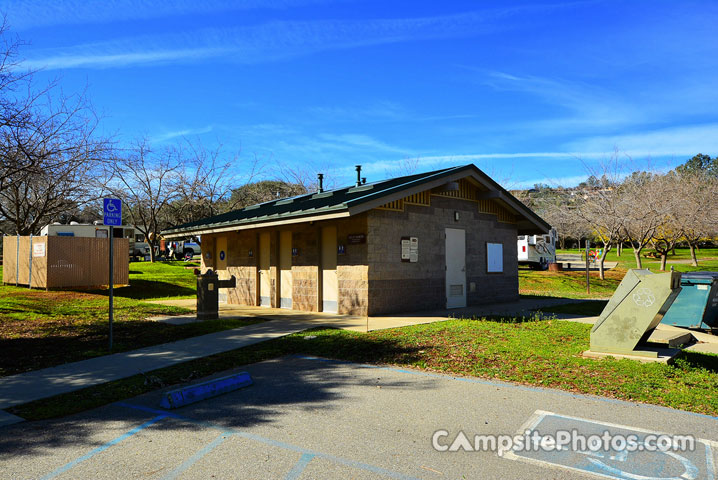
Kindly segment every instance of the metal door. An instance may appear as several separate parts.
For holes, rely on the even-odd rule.
[[[227,247],[227,236],[222,236],[216,238],[216,270],[227,270],[227,254],[228,256]]]
[[[337,232],[336,227],[324,227],[322,230],[321,244],[322,276],[322,311],[327,312],[337,313],[338,309],[338,290],[337,267]]]
[[[446,288],[447,308],[458,308],[466,306],[466,279],[465,256],[465,231],[461,229],[446,228],[445,232],[446,264]]]
[[[279,267],[280,269],[280,307],[292,309],[292,291],[293,287],[292,278],[292,231],[281,231],[280,236]]]
[[[260,233],[259,250],[259,284],[260,306],[271,307],[271,291],[270,268],[270,251],[271,245],[269,232]]]

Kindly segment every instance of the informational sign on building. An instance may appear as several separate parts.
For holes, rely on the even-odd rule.
[[[359,244],[363,244],[366,243],[366,234],[361,233],[363,234],[351,234],[347,235],[347,243],[351,245]]]
[[[36,243],[34,244],[33,245],[33,257],[45,257],[46,255],[46,244],[44,243]]]
[[[418,262],[418,237],[402,237],[401,242],[401,261],[414,263]]]

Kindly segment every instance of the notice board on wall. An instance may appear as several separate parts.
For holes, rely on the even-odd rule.
[[[503,244],[499,243],[487,243],[487,273],[499,273],[503,272]]]
[[[401,237],[401,262],[407,262],[416,263],[418,260],[418,237]]]

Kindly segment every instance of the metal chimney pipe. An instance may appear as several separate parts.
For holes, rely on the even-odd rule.
[[[317,175],[318,179],[318,193],[322,193],[323,191],[323,182],[324,174],[320,173]]]
[[[361,181],[361,165],[356,165],[357,179],[356,183],[356,187],[357,187],[361,186],[362,182]]]

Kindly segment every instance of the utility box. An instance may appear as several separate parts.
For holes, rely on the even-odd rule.
[[[645,342],[662,319],[681,291],[681,273],[675,272],[654,274],[648,270],[635,269],[629,270],[592,329],[590,336],[590,352],[655,357],[659,356],[656,351],[636,349],[639,345]]]
[[[213,320],[219,318],[218,312],[219,308],[219,288],[232,288],[236,286],[236,279],[233,275],[229,280],[219,280],[217,273],[210,269],[203,274],[197,275],[197,320]]]
[[[673,304],[663,318],[662,323],[675,326],[689,328],[701,328],[703,324],[711,328],[718,328],[718,272],[688,272],[681,275],[681,291]]]

